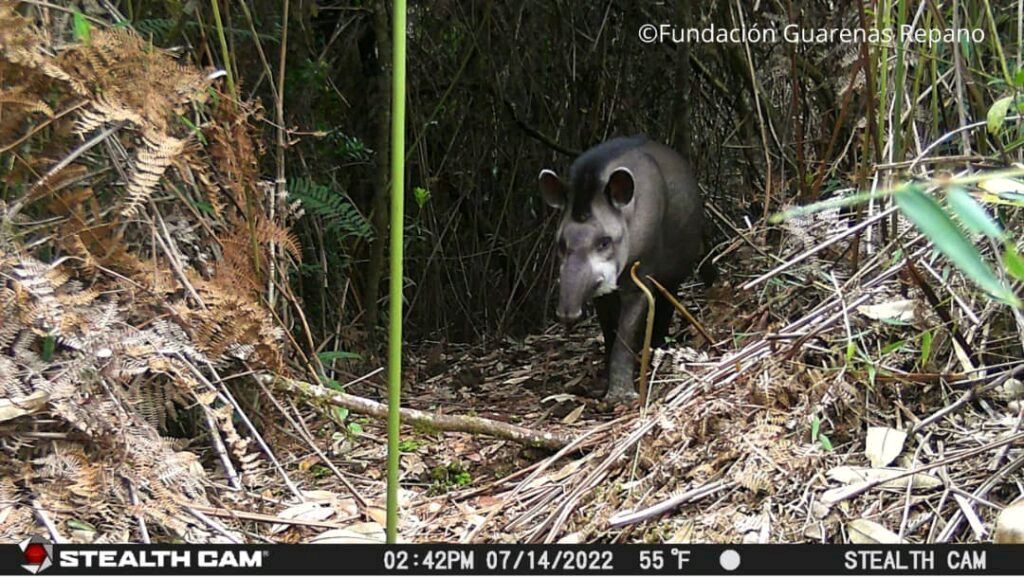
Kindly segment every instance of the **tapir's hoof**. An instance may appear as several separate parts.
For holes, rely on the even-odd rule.
[[[605,398],[605,402],[611,405],[625,405],[629,406],[635,404],[639,401],[639,397],[638,393],[631,389],[625,389],[621,390],[610,390]]]

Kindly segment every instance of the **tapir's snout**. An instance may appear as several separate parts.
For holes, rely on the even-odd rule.
[[[567,329],[571,329],[582,317],[582,309],[578,308],[574,310],[568,309],[564,309],[560,306],[557,311],[556,314],[559,320]]]

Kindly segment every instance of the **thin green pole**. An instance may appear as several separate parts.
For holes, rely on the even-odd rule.
[[[404,199],[406,51],[406,0],[393,0],[393,74],[391,120],[392,124],[391,147],[391,209],[390,232],[390,279],[389,302],[390,313],[388,370],[388,461],[387,484],[387,543],[395,543],[397,538],[399,459],[401,372],[402,365],[403,253]]]
[[[226,75],[226,80],[228,92],[231,98],[238,98],[235,89],[234,78],[231,66],[230,52],[228,47],[219,9],[219,0],[211,0],[211,5],[222,56],[223,64]]]

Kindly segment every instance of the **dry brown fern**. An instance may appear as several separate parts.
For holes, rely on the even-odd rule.
[[[40,532],[28,503],[35,499],[74,541],[119,542],[138,538],[136,514],[159,536],[194,541],[214,539],[186,508],[206,504],[211,480],[222,476],[220,461],[166,436],[172,422],[189,421],[196,407],[218,417],[190,425],[218,429],[244,482],[253,480],[264,459],[233,421],[233,408],[212,384],[228,368],[282,369],[284,332],[260,299],[272,262],[271,243],[298,260],[299,244],[285,227],[263,215],[270,188],[261,182],[253,119],[261,109],[243,104],[206,106],[207,74],[181,64],[128,29],[93,28],[91,42],[52,49],[46,42],[48,35],[71,37],[58,30],[41,32],[7,0],[0,0],[0,106],[0,155],[7,179],[28,192],[13,205],[31,208],[29,220],[0,204],[0,443],[10,460],[0,460],[0,513],[12,502],[19,513],[0,520],[0,537],[13,539]],[[204,200],[214,207],[214,218],[201,220],[194,204]],[[35,152],[9,161],[8,151],[24,142]],[[40,429],[67,437],[61,442],[24,434]],[[196,139],[196,129],[179,118],[193,115],[207,139]],[[67,528],[71,518],[91,524],[96,531]]]

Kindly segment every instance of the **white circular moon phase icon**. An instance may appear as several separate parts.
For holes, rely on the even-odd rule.
[[[740,554],[735,550],[729,549],[722,552],[719,560],[723,570],[730,571],[736,570],[740,566],[741,560]]]

